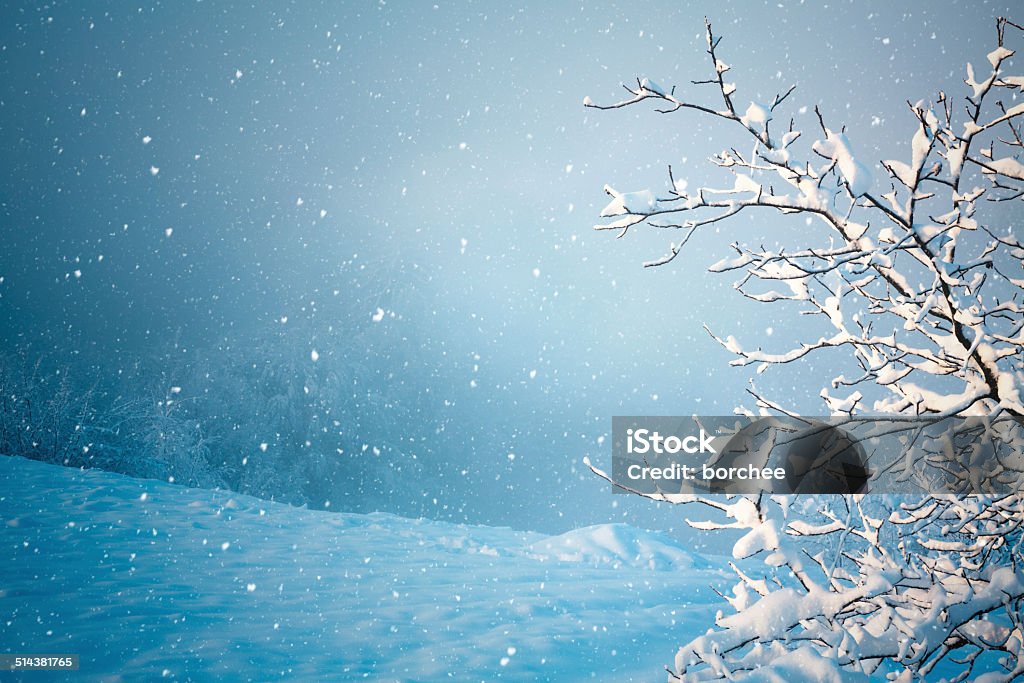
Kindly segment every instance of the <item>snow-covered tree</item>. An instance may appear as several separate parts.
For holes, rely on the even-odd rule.
[[[87,447],[87,428],[95,421],[96,411],[92,387],[77,388],[67,365],[49,368],[42,358],[31,360],[22,354],[0,353],[0,453],[20,454],[37,459],[74,466],[78,465]]]
[[[216,347],[187,349],[176,340],[145,357],[124,357],[118,372],[101,375],[32,352],[0,353],[0,455],[14,455],[73,467],[98,468],[138,477],[162,479],[193,487],[220,487],[291,504],[350,511],[377,508],[381,496],[418,501],[424,478],[419,443],[411,440],[432,428],[426,409],[420,405],[413,386],[380,370],[387,365],[374,354],[398,352],[373,343],[369,336],[332,326],[319,332],[311,325],[276,325],[263,332],[225,341]]]
[[[933,102],[909,102],[910,158],[885,160],[877,167],[855,152],[854,135],[831,125],[816,107],[816,130],[800,131],[783,114],[794,87],[761,104],[743,99],[719,51],[720,37],[705,27],[711,76],[692,83],[707,85],[717,103],[693,101],[644,77],[626,88],[629,97],[607,106],[584,99],[586,107],[614,109],[652,101],[660,112],[708,116],[737,131],[741,140],[710,160],[731,177],[723,186],[689,188],[670,171],[664,192],[604,190],[611,196],[598,229],[618,231],[620,237],[645,226],[679,231],[681,237],[647,267],[673,263],[695,232],[745,212],[763,210],[809,218],[821,228],[819,241],[771,251],[754,240],[733,242],[734,255],[710,266],[711,272],[740,274],[735,290],[758,303],[787,302],[822,320],[831,332],[780,351],[752,349],[730,335],[707,331],[736,356],[734,366],[754,365],[759,373],[777,366],[845,351],[860,368],[856,377],[836,376],[820,395],[832,416],[878,416],[919,421],[968,416],[1005,420],[1018,431],[1024,411],[1024,246],[1013,233],[1024,193],[1024,76],[1008,74],[1014,53],[1007,39],[1022,27],[1001,17],[996,23],[996,45],[980,67],[967,64],[963,100],[940,92]],[[713,629],[680,647],[669,680],[844,681],[883,676],[898,680],[1012,681],[1024,676],[1024,501],[1018,489],[981,495],[718,496],[656,493],[647,496],[716,511],[690,524],[701,529],[732,529],[742,534],[734,549],[737,583]],[[750,382],[754,406],[737,412],[799,416]],[[1019,432],[1007,436],[1011,455],[1020,459]]]

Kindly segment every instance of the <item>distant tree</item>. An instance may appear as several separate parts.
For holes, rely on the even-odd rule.
[[[838,349],[847,351],[861,368],[857,377],[836,376],[820,393],[830,414],[850,416],[870,414],[915,418],[1024,416],[1024,246],[1014,233],[1024,195],[1023,77],[1006,74],[1014,53],[1006,44],[1007,32],[1022,27],[1001,17],[996,23],[997,41],[984,70],[966,66],[967,96],[959,103],[941,91],[933,103],[908,103],[913,127],[909,160],[882,160],[886,182],[874,182],[868,161],[857,155],[844,129],[831,128],[816,107],[817,140],[801,149],[802,131],[777,121],[794,87],[763,103],[742,101],[718,50],[721,39],[705,26],[711,75],[692,83],[711,87],[719,104],[700,104],[644,78],[627,87],[628,98],[606,106],[584,100],[585,106],[612,110],[652,100],[662,113],[694,113],[730,124],[747,141],[710,158],[731,180],[722,186],[688,188],[669,167],[669,186],[663,193],[606,191],[612,198],[601,214],[612,220],[596,227],[625,235],[645,225],[682,233],[664,255],[644,265],[661,266],[674,262],[692,236],[707,225],[722,226],[740,212],[763,210],[815,220],[822,234],[815,244],[769,251],[755,240],[736,240],[733,256],[711,266],[710,271],[740,273],[735,290],[758,303],[790,302],[829,325],[833,332],[777,352],[748,348],[731,336],[707,332],[737,356],[732,365],[755,365],[758,373]],[[669,675],[671,680],[854,680],[884,673],[906,683],[941,673],[951,680],[1012,681],[1024,676],[1024,549],[1024,500],[1019,493],[993,495],[894,497],[852,495],[795,500],[790,497],[644,494],[656,499],[705,506],[718,514],[690,524],[701,529],[735,529],[744,534],[734,547],[735,559],[764,558],[761,571],[735,567],[739,580],[728,600],[735,613],[717,617],[715,628],[681,646]],[[752,383],[749,389],[757,413],[796,415],[784,402],[767,396]]]
[[[0,453],[21,455],[34,459],[77,467],[88,455],[88,430],[95,420],[94,392],[90,386],[80,386],[76,384],[67,365],[60,365],[51,369],[42,357],[31,360],[21,353],[0,354]]]
[[[205,353],[203,362],[192,361],[182,383],[184,393],[199,397],[203,423],[216,446],[217,466],[232,489],[291,503],[348,510],[379,506],[380,496],[403,495],[414,484],[419,464],[395,435],[416,432],[417,425],[409,416],[410,397],[398,383],[374,376],[375,359],[365,339],[333,327],[319,331],[293,324]]]
[[[221,487],[285,503],[338,510],[380,509],[382,500],[404,504],[422,496],[421,463],[410,439],[431,427],[417,410],[415,389],[393,376],[379,374],[392,361],[379,360],[367,339],[331,326],[318,332],[312,326],[292,324],[210,347],[189,350],[175,340],[149,356],[123,360],[118,372],[101,377],[80,367],[74,374],[65,366],[27,351],[0,355],[0,455],[15,455],[73,467],[96,467],[137,477],[154,478],[194,487]]]

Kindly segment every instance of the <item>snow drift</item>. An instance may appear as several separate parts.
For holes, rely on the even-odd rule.
[[[711,584],[723,589],[728,577],[686,553],[668,537],[620,525],[598,526],[555,537],[506,529],[407,519],[385,514],[335,514],[296,508],[231,493],[187,488],[96,471],[80,471],[17,458],[0,458],[0,652],[79,653],[82,668],[74,677],[98,680],[143,679],[338,680],[661,680],[678,643],[703,631],[713,620]]]

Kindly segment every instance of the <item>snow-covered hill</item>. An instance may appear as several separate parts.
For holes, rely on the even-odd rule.
[[[91,680],[211,679],[250,680],[551,680],[662,681],[678,645],[709,626],[718,603],[710,587],[728,583],[725,575],[663,535],[616,524],[587,528],[554,537],[505,529],[406,519],[384,514],[356,515],[309,511],[229,493],[190,489],[95,471],[80,471],[0,456],[0,652],[79,653],[82,666],[76,677]]]

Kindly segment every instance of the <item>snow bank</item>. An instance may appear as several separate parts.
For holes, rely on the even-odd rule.
[[[670,538],[620,525],[594,527],[556,537],[508,529],[407,519],[385,514],[338,514],[294,508],[233,493],[186,488],[96,471],[81,471],[0,456],[0,652],[77,653],[82,657],[77,678],[92,680],[532,680],[660,681],[676,649],[712,624],[718,601],[710,586],[724,590],[734,579],[717,570],[652,571],[648,568],[697,566]],[[546,561],[545,548],[579,561]]]
[[[604,524],[579,529],[557,536],[546,538],[533,544],[531,548],[537,557],[565,562],[573,562],[597,566],[644,568],[657,570],[702,568],[706,569],[711,566],[705,561],[692,555],[676,542],[665,534],[642,530],[623,524]]]

